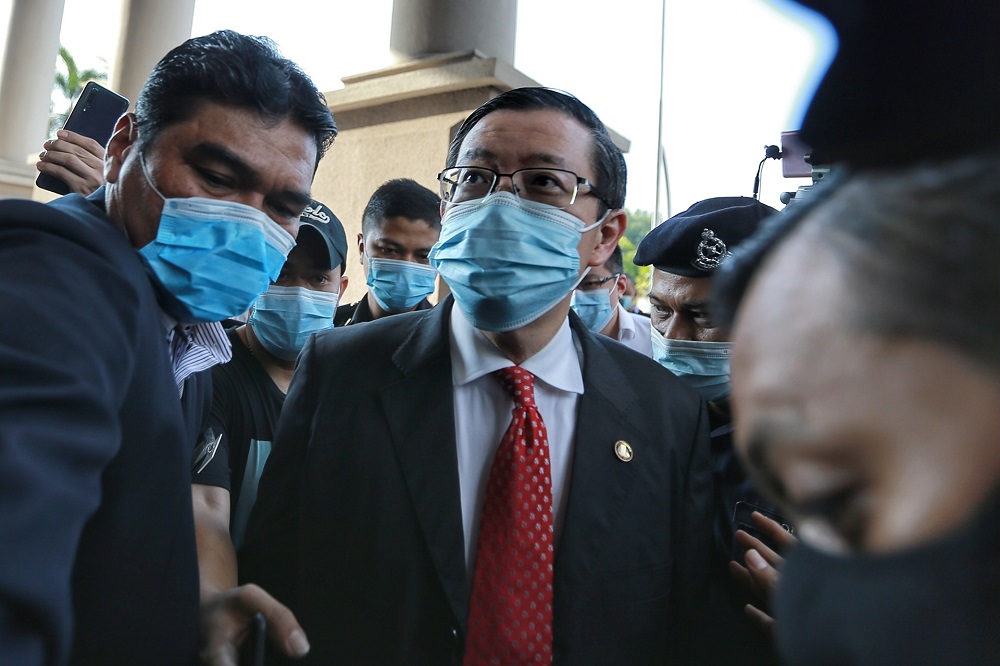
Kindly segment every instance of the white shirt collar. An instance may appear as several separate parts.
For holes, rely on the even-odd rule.
[[[482,332],[472,326],[456,303],[451,309],[450,329],[452,372],[453,386],[460,386],[500,369],[514,365]],[[523,368],[554,388],[573,393],[582,394],[584,390],[580,359],[573,340],[573,334],[567,317],[555,335],[541,350],[521,364]]]
[[[617,306],[618,319],[619,325],[619,341],[632,340],[636,335],[636,328],[632,319],[622,305],[619,303]]]

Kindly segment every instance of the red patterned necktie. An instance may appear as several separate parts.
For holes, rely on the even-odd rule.
[[[547,432],[534,400],[534,375],[514,365],[495,373],[514,401],[511,422],[497,450],[490,470],[481,517],[470,608],[469,626],[464,665],[552,663],[553,538],[551,474]]]

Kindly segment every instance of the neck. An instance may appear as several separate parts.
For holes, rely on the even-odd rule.
[[[294,370],[295,362],[281,359],[272,354],[261,345],[250,325],[245,325],[237,329],[237,333],[252,355],[282,392],[287,392]]]
[[[390,314],[381,307],[371,291],[368,291],[366,295],[367,304],[374,321]]]
[[[539,318],[529,324],[514,330],[505,332],[497,332],[481,331],[498,349],[502,353],[515,364],[521,364],[544,348],[554,337],[559,330],[568,315],[570,299],[569,295],[563,300],[554,306]]]

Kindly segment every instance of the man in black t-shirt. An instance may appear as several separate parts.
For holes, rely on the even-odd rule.
[[[270,452],[272,437],[294,369],[297,353],[312,333],[332,327],[339,296],[346,287],[346,235],[340,222],[326,206],[315,201],[303,212],[296,246],[291,251],[277,280],[256,300],[248,323],[227,331],[233,350],[233,360],[213,370],[213,396],[204,436],[195,453],[193,476],[193,495],[202,591],[235,587],[237,578],[235,550],[239,547],[250,510],[256,498],[257,481]]]

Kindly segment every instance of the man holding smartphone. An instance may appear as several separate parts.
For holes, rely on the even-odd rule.
[[[134,113],[120,117],[108,146],[103,171],[108,184],[87,197],[71,194],[47,205],[17,200],[0,201],[0,299],[11,324],[0,329],[0,664],[83,663],[188,664],[198,652],[199,592],[191,502],[191,428],[199,426],[206,404],[198,372],[231,356],[217,321],[244,311],[277,275],[292,245],[318,162],[337,130],[321,95],[301,69],[278,55],[270,41],[226,31],[189,40],[166,55],[147,80]],[[264,611],[285,652],[302,655],[309,647],[288,612],[258,588],[246,587],[202,600],[203,626],[232,637],[242,634],[257,609]]]

